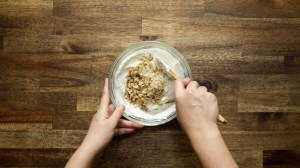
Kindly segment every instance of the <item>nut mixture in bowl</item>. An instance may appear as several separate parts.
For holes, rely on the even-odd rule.
[[[190,67],[184,57],[174,48],[166,44],[155,41],[147,41],[138,43],[128,48],[119,55],[112,65],[109,76],[109,89],[112,102],[115,106],[122,104],[125,105],[125,111],[123,116],[129,120],[148,126],[153,126],[163,124],[175,118],[176,116],[176,106],[174,101],[167,101],[169,100],[174,99],[174,82],[164,70],[158,65],[158,60],[167,63],[175,72],[178,77],[182,79],[187,77],[192,78]]]
[[[135,67],[128,68],[128,74],[125,94],[125,98],[135,105],[136,105],[147,112],[147,105],[154,104],[161,104],[162,97],[166,94],[165,85],[165,80],[167,77],[167,75],[162,68],[158,67],[151,55],[148,55],[140,58],[141,62]]]

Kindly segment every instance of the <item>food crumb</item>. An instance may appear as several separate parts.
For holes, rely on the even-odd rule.
[[[163,70],[156,65],[151,55],[147,55],[140,58],[140,63],[135,67],[130,67],[128,70],[128,74],[125,93],[125,98],[131,102],[132,104],[136,105],[142,109],[147,111],[147,105],[152,104],[160,104],[161,100],[165,93],[165,77],[167,77]]]

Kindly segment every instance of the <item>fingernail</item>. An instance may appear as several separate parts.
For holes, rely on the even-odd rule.
[[[188,92],[189,94],[194,95],[194,92],[192,90],[188,90]]]
[[[136,126],[140,126],[142,125],[134,122],[132,123]]]
[[[138,124],[137,123],[138,127],[143,128],[144,126],[145,125]]]
[[[125,105],[121,104],[123,105],[119,105],[119,107],[125,110]]]

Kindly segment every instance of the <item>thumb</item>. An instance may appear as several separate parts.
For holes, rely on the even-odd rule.
[[[117,106],[115,110],[114,109],[113,113],[109,119],[109,121],[110,119],[113,125],[117,125],[117,124],[119,120],[122,116],[124,112],[125,108],[125,107],[124,105],[121,105]]]

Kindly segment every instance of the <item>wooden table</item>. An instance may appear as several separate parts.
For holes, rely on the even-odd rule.
[[[71,155],[85,136],[91,117],[97,108],[102,90],[104,78],[108,76],[108,72],[112,63],[118,54],[128,46],[143,40],[156,40],[168,43],[180,51],[186,58],[191,66],[194,79],[212,79],[220,86],[217,93],[221,114],[228,120],[228,124],[219,126],[225,141],[240,167],[299,167],[300,129],[300,0],[271,0],[267,1],[231,0],[124,0],[120,1],[108,0],[14,0],[8,1],[0,0],[0,167],[63,167]],[[187,139],[176,120],[167,124],[156,127],[147,127],[130,136],[116,137],[104,153],[98,156],[95,167],[201,167]],[[75,54],[65,53],[61,46],[62,41],[68,41],[79,48],[75,50]]]

